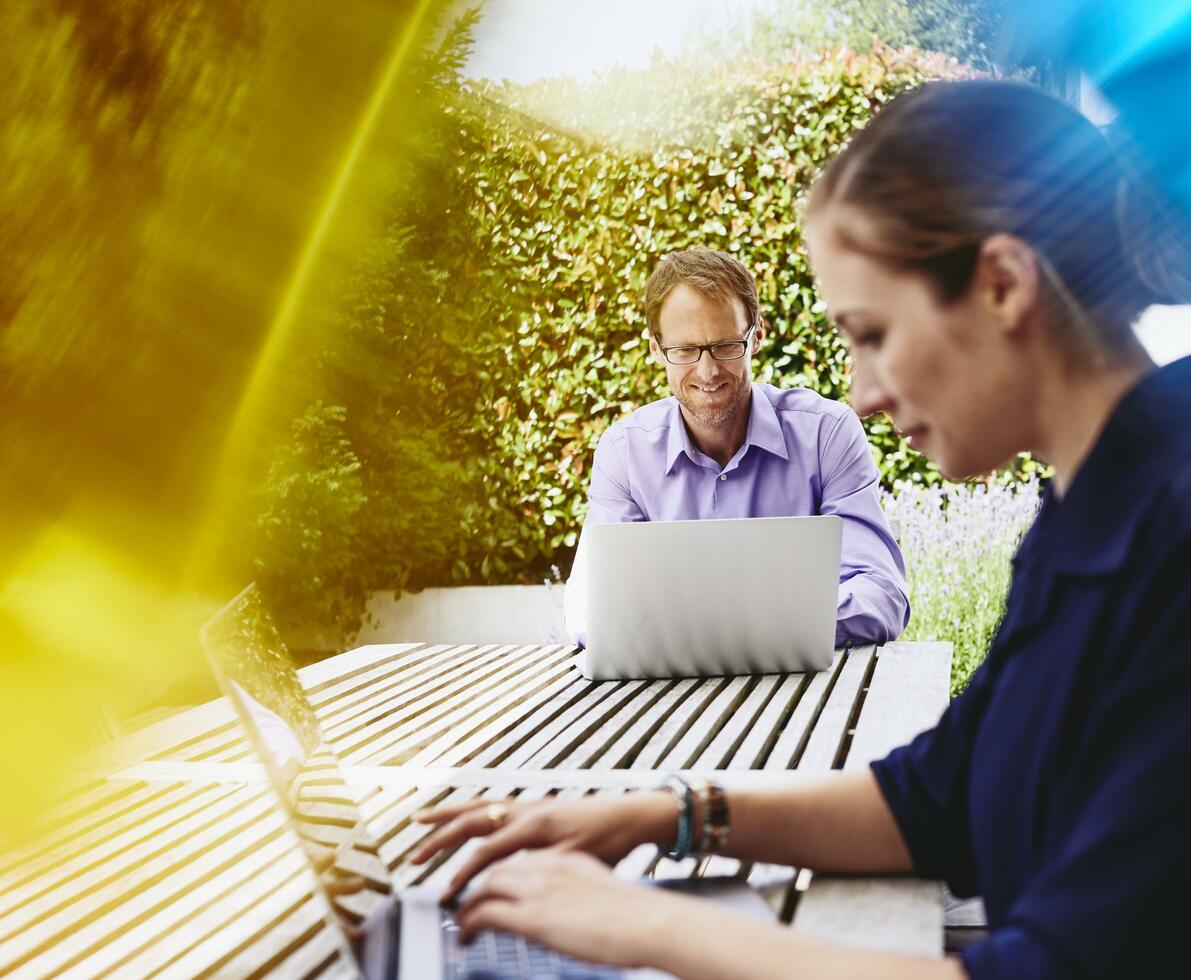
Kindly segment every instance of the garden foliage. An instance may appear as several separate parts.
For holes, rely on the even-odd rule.
[[[1011,572],[1011,558],[1039,507],[1039,483],[1033,477],[1015,485],[1005,482],[966,485],[938,485],[900,484],[894,492],[882,492],[884,510],[903,551],[912,615],[904,640],[939,640],[953,643],[952,692],[958,694],[983,659],[1002,614]]]
[[[305,358],[319,388],[293,421],[290,444],[279,447],[262,494],[255,530],[242,543],[281,618],[353,626],[370,591],[457,584],[539,582],[556,566],[565,574],[585,510],[591,453],[604,428],[630,410],[666,394],[663,372],[649,360],[640,292],[660,255],[700,243],[735,254],[755,273],[769,330],[755,366],[758,379],[784,387],[804,385],[835,399],[846,396],[847,360],[813,286],[798,222],[805,191],[822,165],[883,102],[929,78],[961,73],[946,58],[878,47],[867,53],[840,51],[815,58],[743,65],[697,77],[669,65],[607,77],[598,84],[540,83],[529,89],[438,80],[417,94],[424,106],[417,145],[406,144],[399,189],[375,205],[385,209],[385,226],[359,255],[338,291],[331,320]],[[934,466],[905,446],[884,417],[865,423],[884,481],[923,485],[941,482]],[[601,98],[604,113],[580,113]],[[567,103],[577,109],[569,120],[558,109]]]

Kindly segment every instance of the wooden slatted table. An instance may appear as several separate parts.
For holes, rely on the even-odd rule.
[[[830,669],[815,674],[593,683],[577,674],[572,647],[376,645],[359,648],[299,671],[329,740],[341,755],[349,781],[357,785],[382,855],[400,886],[447,875],[465,856],[462,850],[429,870],[406,867],[402,858],[426,831],[409,816],[426,803],[482,795],[614,792],[657,784],[657,770],[711,772],[728,786],[773,784],[835,769],[856,769],[933,724],[947,703],[951,645],[898,643],[841,652]],[[193,709],[109,746],[102,766],[49,817],[38,841],[0,857],[0,975],[19,977],[348,976],[306,864],[227,703],[220,700]],[[653,848],[640,848],[618,867],[618,874],[666,877],[723,872],[748,874],[780,917],[796,930],[848,944],[936,956],[942,954],[942,901],[938,885],[913,880],[832,878],[765,866],[741,867],[730,859],[657,861]]]

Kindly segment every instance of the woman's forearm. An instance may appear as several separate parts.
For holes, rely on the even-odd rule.
[[[635,960],[642,966],[650,966],[687,980],[721,980],[725,977],[753,980],[813,978],[820,980],[965,980],[967,973],[955,959],[932,959],[849,949],[798,936],[790,928],[751,920],[707,902],[685,896],[665,896],[667,901],[658,905],[656,921],[646,923]]]
[[[784,790],[733,790],[727,794],[731,830],[726,851],[729,856],[829,871],[887,873],[912,871],[912,861],[900,832],[871,771],[831,775],[808,785],[803,783]]]

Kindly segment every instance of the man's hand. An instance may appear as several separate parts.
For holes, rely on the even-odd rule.
[[[639,844],[654,842],[670,843],[676,834],[677,809],[670,793],[663,791],[581,800],[549,800],[533,802],[479,800],[427,810],[415,815],[417,821],[439,825],[410,855],[411,862],[421,864],[445,849],[453,848],[474,837],[487,837],[453,878],[442,900],[447,903],[483,868],[522,849],[553,848],[584,852],[610,865],[620,860]]]

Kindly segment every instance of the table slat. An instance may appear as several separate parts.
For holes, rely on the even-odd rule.
[[[497,685],[524,683],[528,694],[554,680],[548,669],[566,656],[557,648],[542,657],[520,651],[505,658],[498,668],[479,677],[473,677],[457,691],[444,698],[437,698],[437,692],[427,695],[396,719],[385,717],[352,734],[351,742],[343,745],[332,731],[326,734],[345,762],[387,762],[391,764],[407,761],[460,723],[478,723],[491,716],[491,709],[484,705],[484,699]]]
[[[275,839],[283,823],[271,797],[258,793],[234,814],[204,826],[135,877],[114,880],[26,927],[17,935],[0,942],[0,970],[19,965],[36,955],[40,966],[52,974],[112,936],[120,934],[185,891],[229,869],[251,846],[263,846]],[[243,833],[251,826],[252,837]]]
[[[938,958],[943,954],[943,908],[940,883],[902,878],[852,878],[815,875],[804,895],[800,897],[792,926],[798,932],[856,947]],[[935,724],[948,703],[951,653],[951,644],[893,644],[880,647],[843,769],[856,771]]]
[[[875,648],[870,646],[849,650],[844,665],[838,674],[797,765],[798,769],[818,771],[835,768],[848,733],[848,726],[853,720],[875,657]]]
[[[218,934],[227,923],[230,909],[247,907],[283,885],[297,874],[304,864],[294,859],[296,855],[256,847],[243,854],[229,874],[213,878],[177,896],[159,911],[100,947],[61,975],[63,980],[76,977],[80,980],[111,970],[114,977],[136,980],[163,968],[198,942]]]
[[[92,849],[86,850],[29,881],[18,892],[19,904],[0,913],[0,937],[12,935],[49,914],[63,904],[73,905],[107,881],[120,879],[144,865],[151,865],[156,856],[167,853],[174,844],[184,840],[197,828],[195,813],[187,804],[199,807],[204,822],[209,823],[220,819],[242,804],[242,792],[235,787],[205,787],[200,793],[182,799],[182,807],[170,808],[143,819],[128,820],[121,833]]]
[[[791,674],[783,676],[779,685],[759,716],[755,719],[733,757],[727,764],[727,768],[733,770],[754,768],[762,764],[772,751],[784,720],[789,718],[798,702],[804,694],[812,678],[817,675]]]
[[[755,724],[771,697],[779,687],[785,676],[771,674],[759,677],[747,692],[746,697],[723,719],[719,730],[691,764],[692,768],[727,768],[747,734]]]
[[[797,703],[777,737],[762,768],[769,769],[793,769],[799,761],[835,679],[846,663],[845,655],[839,654],[830,668],[810,675],[809,683],[801,688]]]
[[[677,704],[641,749],[630,765],[633,769],[656,769],[661,767],[663,761],[669,757],[672,750],[685,735],[695,721],[711,704],[728,683],[726,679],[716,678],[701,681],[690,695]]]

